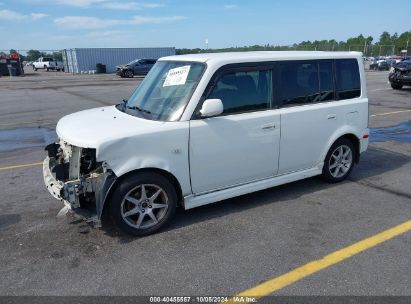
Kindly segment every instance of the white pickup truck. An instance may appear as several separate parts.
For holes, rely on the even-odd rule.
[[[40,57],[40,58],[33,62],[32,64],[34,71],[37,71],[39,69],[44,69],[48,71],[51,70],[55,70],[59,71],[64,69],[63,64],[62,62],[52,59],[54,58],[48,57]]]

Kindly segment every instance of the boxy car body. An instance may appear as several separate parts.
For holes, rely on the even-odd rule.
[[[321,174],[334,183],[346,177],[368,145],[368,101],[361,53],[311,52],[248,52],[239,53],[201,54],[165,57],[160,59],[125,104],[82,111],[62,118],[57,125],[58,142],[47,147],[48,154],[43,167],[44,179],[50,193],[74,211],[87,211],[85,217],[100,226],[104,209],[115,214],[115,221],[124,231],[138,235],[152,233],[169,221],[168,215],[178,204],[187,209]]]

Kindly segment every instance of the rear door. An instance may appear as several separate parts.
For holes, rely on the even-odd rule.
[[[345,59],[336,61],[332,60],[300,61],[283,62],[279,64],[279,81],[281,109],[281,136],[280,157],[278,174],[284,174],[314,167],[323,161],[323,155],[335,133],[346,124],[352,124],[358,117],[358,99],[361,91],[360,78],[356,59]],[[337,74],[337,82],[335,82],[334,74]]]
[[[216,84],[204,98],[217,98],[222,100],[224,108],[223,114],[217,117],[207,118],[198,118],[190,121],[190,172],[193,194],[200,194],[271,177],[277,174],[280,133],[280,115],[278,110],[271,109],[273,97],[272,90],[272,70],[255,68],[251,69],[239,69],[224,72],[211,82]]]

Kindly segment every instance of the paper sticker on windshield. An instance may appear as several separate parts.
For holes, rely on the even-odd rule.
[[[187,77],[190,70],[190,65],[186,65],[188,66],[184,66],[172,69],[169,70],[166,78],[164,82],[163,87],[179,85],[184,85],[186,82]]]

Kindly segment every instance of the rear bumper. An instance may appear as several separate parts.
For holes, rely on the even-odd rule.
[[[360,139],[359,155],[365,152],[368,148],[369,142],[370,131],[368,128],[364,130]],[[365,137],[367,138],[364,138]]]

